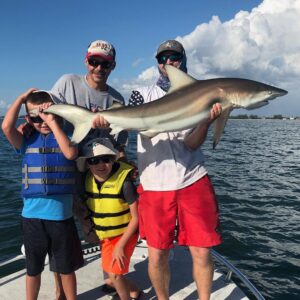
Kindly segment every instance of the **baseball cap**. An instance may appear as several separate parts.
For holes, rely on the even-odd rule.
[[[82,156],[79,157],[76,161],[78,170],[82,172],[83,172],[87,169],[86,160],[89,158],[99,156],[110,155],[116,157],[117,155],[117,151],[113,146],[112,142],[107,138],[96,138],[87,142],[82,148]]]
[[[167,51],[173,51],[179,53],[183,55],[185,55],[185,51],[184,48],[181,43],[175,40],[167,40],[160,44],[160,45],[157,50],[156,59],[162,52]]]
[[[86,58],[88,58],[92,56],[99,56],[105,59],[106,60],[112,61],[115,60],[116,52],[114,47],[113,46],[113,45],[106,41],[102,40],[97,40],[92,42],[91,42],[87,50]]]

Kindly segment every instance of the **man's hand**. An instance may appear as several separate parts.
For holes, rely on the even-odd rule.
[[[99,115],[96,115],[92,123],[92,128],[94,129],[98,128],[103,129],[109,128],[110,125],[108,121],[103,117]],[[92,108],[92,112],[98,112],[99,110],[100,109],[94,108]]]
[[[210,112],[210,116],[209,123],[211,123],[216,119],[222,114],[222,107],[220,103],[215,103],[217,104],[214,104]]]

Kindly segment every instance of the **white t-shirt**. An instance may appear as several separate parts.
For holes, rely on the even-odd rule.
[[[204,163],[204,157],[200,147],[193,151],[189,150],[185,145],[183,140],[190,130],[161,133],[151,139],[138,134],[137,144],[138,160],[138,165],[140,180],[144,190],[161,191],[177,190],[190,185],[204,176],[207,172],[203,165]],[[156,100],[166,94],[158,85],[153,85],[146,87],[140,88],[132,92],[128,105],[138,105]]]

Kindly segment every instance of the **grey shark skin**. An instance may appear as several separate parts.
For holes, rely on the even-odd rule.
[[[215,148],[219,141],[227,120],[231,111],[236,108],[254,109],[268,104],[268,101],[287,94],[287,91],[259,82],[247,79],[233,78],[219,78],[207,80],[197,80],[174,67],[167,65],[165,67],[171,83],[171,87],[168,93],[155,101],[138,106],[132,107],[121,107],[100,112],[93,113],[86,109],[78,106],[65,104],[59,104],[50,106],[45,112],[52,113],[60,116],[74,125],[74,131],[71,142],[78,143],[88,134],[96,114],[103,116],[110,124],[112,130],[110,134],[115,134],[122,130],[137,130],[141,134],[150,138],[162,132],[172,131],[176,131],[193,128],[202,122],[206,122],[210,116],[210,111],[214,103],[220,103],[222,107],[222,113],[220,117],[215,120],[214,137],[213,147]]]

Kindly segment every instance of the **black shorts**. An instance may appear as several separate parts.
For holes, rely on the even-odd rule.
[[[45,262],[46,255],[49,255],[50,270],[57,273],[68,274],[73,272],[82,267],[84,263],[81,245],[73,217],[69,219],[61,221],[54,221],[31,218],[22,218],[22,222],[23,236],[25,249],[27,274],[30,276],[37,276],[43,271]]]

